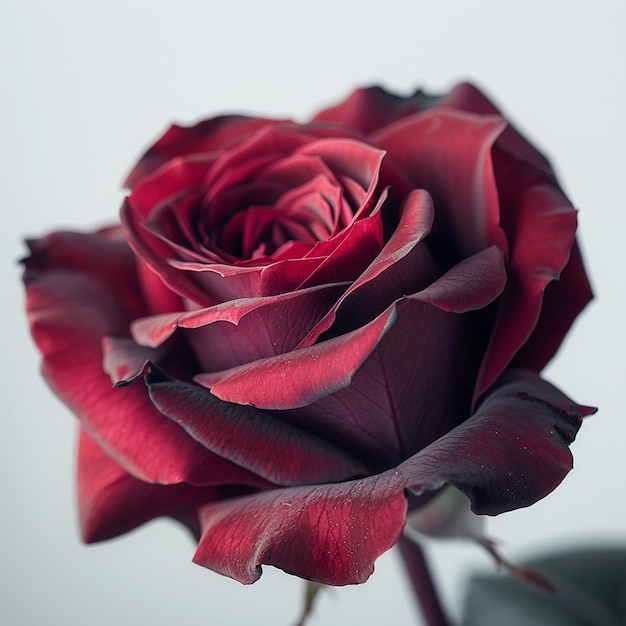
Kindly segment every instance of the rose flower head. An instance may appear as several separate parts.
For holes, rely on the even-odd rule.
[[[339,585],[366,581],[378,556],[394,545],[403,530],[409,505],[417,507],[446,483],[468,495],[475,513],[492,515],[530,505],[553,490],[573,465],[569,448],[588,409],[576,404],[539,375],[591,294],[575,238],[577,217],[548,163],[501,115],[491,102],[470,84],[461,84],[443,97],[393,95],[380,88],[359,89],[339,105],[322,111],[306,124],[233,115],[213,118],[189,127],[173,125],[141,158],[128,178],[120,224],[91,233],[59,232],[29,242],[30,255],[24,262],[28,315],[47,383],[80,419],[78,494],[82,535],[88,543],[113,537],[158,516],[171,516],[189,527],[199,540],[194,561],[247,584],[257,580],[265,563],[315,582]]]

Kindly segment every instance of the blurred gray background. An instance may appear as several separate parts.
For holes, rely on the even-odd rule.
[[[38,357],[27,332],[17,260],[24,252],[21,239],[63,227],[87,229],[115,220],[122,196],[119,185],[136,158],[172,121],[190,122],[205,116],[234,110],[304,120],[322,106],[343,99],[355,86],[377,83],[406,94],[419,85],[436,93],[468,78],[484,88],[512,120],[552,159],[565,190],[580,210],[580,240],[597,296],[575,327],[545,375],[581,403],[600,405],[600,412],[588,420],[573,447],[576,467],[558,490],[536,506],[489,520],[488,531],[513,561],[561,547],[626,541],[626,412],[622,398],[625,390],[626,222],[623,187],[626,170],[626,5],[622,0],[501,2],[494,0],[423,2],[320,1],[310,5],[274,0],[222,3],[186,0],[4,1],[0,26],[0,154],[2,315],[0,465],[3,478],[0,523],[0,626],[182,624],[189,626],[254,624],[261,626],[293,623],[300,606],[302,582],[268,567],[261,581],[248,589],[190,563],[195,547],[181,527],[159,520],[123,538],[88,548],[79,543],[74,498],[75,420],[38,377]],[[414,606],[394,551],[379,559],[375,573],[365,586],[333,590],[322,597],[311,624],[415,624]],[[451,614],[459,615],[466,579],[472,571],[492,571],[490,559],[477,547],[453,543],[427,546]]]

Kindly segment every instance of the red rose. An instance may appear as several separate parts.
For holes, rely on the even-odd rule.
[[[419,495],[450,482],[470,497],[475,513],[495,514],[531,504],[554,489],[571,467],[570,445],[588,408],[578,406],[538,376],[591,294],[575,240],[576,213],[559,187],[547,161],[515,131],[481,93],[465,83],[443,98],[394,96],[378,88],[358,90],[339,106],[321,112],[308,124],[234,116],[214,118],[190,127],[173,126],[141,159],[127,180],[131,191],[122,208],[122,225],[88,234],[55,233],[32,243],[25,273],[29,317],[48,383],[80,418],[79,493],[82,533],[87,542],[120,534],[156,516],[169,515],[188,525],[200,540],[194,561],[247,583],[258,579],[262,562],[325,584],[362,583],[372,572],[374,559],[396,542],[405,524],[409,491]]]

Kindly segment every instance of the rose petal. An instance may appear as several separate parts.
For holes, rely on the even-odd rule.
[[[204,388],[170,379],[161,372],[153,369],[145,377],[152,401],[162,413],[184,428],[192,438],[220,456],[242,466],[276,484],[289,485],[298,485],[340,480],[367,473],[367,468],[358,460],[336,446],[269,413],[260,411],[252,407],[223,402]]]
[[[484,349],[484,341],[479,331],[480,325],[473,316],[458,314],[485,307],[500,294],[506,280],[502,253],[494,246],[460,263],[426,289],[396,301],[397,320],[359,367],[350,380],[350,384],[329,395],[318,398],[313,404],[289,412],[289,419],[315,429],[336,441],[350,442],[351,449],[388,467],[400,461],[445,433],[469,413],[472,387],[479,365],[478,357]],[[457,288],[460,283],[464,288],[457,293]]]
[[[224,400],[269,409],[289,410],[288,419],[321,434],[336,442],[349,442],[350,448],[386,466],[399,461],[445,432],[469,411],[471,391],[468,387],[478,368],[473,352],[475,339],[458,312],[485,306],[496,298],[502,289],[506,279],[501,251],[493,247],[457,266],[425,290],[398,300],[373,321],[353,331],[304,348],[222,372],[198,375],[194,380],[212,389],[213,394]],[[460,282],[464,285],[461,299],[454,290],[451,299],[448,286],[456,286]],[[437,421],[430,418],[433,411],[438,415]],[[466,363],[464,368],[458,368],[459,361]]]
[[[500,112],[479,89],[469,83],[460,83],[452,88],[447,94],[431,95],[419,89],[409,96],[401,96],[387,91],[379,86],[357,89],[344,101],[339,104],[323,110],[315,116],[314,120],[338,123],[361,131],[366,134],[372,133],[401,119],[421,113],[434,108],[439,109],[443,107],[486,115]]]
[[[102,350],[103,356],[102,365],[104,370],[109,376],[114,386],[118,386],[131,383],[141,376],[149,362],[159,363],[165,351],[138,345],[132,339],[106,336],[102,340]]]
[[[346,283],[317,287],[268,298],[241,299],[194,312],[145,318],[133,323],[133,335],[138,342],[145,345],[158,345],[178,328],[187,329],[184,334],[192,348],[201,367],[207,372],[222,370],[260,359],[291,351],[332,305],[346,288]]]
[[[352,374],[347,384],[301,408],[284,406],[291,421],[322,433],[332,441],[341,441],[380,470],[393,466],[455,425],[468,413],[471,392],[464,377],[471,378],[471,362],[462,371],[457,363],[467,361],[467,354],[473,344],[465,335],[462,316],[449,313],[415,299],[406,298],[400,300],[386,311],[396,311],[397,320]],[[279,381],[272,392],[279,391],[283,381]],[[331,339],[315,345],[320,345],[335,340]]]
[[[285,353],[220,372],[198,374],[193,380],[211,389],[214,395],[225,401],[271,409],[280,409],[306,406],[349,385],[352,376],[396,320],[395,307],[391,307],[369,324],[351,333],[306,348]]]
[[[501,200],[503,225],[511,242],[507,287],[504,293],[494,328],[476,388],[476,398],[496,379],[531,335],[542,313],[544,291],[551,282],[559,279],[561,272],[568,262],[575,239],[577,221],[576,212],[554,181],[548,165],[532,152],[525,157],[527,145],[512,129],[508,129],[493,149]],[[563,318],[558,333],[562,336],[573,319],[568,307],[570,301],[577,298],[576,292],[588,293],[587,282],[579,272],[578,277],[584,280],[578,285],[564,284],[561,295],[560,314]],[[580,308],[579,303],[574,307],[577,313]],[[556,346],[552,341],[547,345]]]
[[[424,107],[424,99],[422,91],[418,91],[410,97],[406,98],[392,94],[377,86],[355,90],[348,98],[338,105],[327,108],[319,112],[313,119],[319,121],[338,123],[359,130],[364,133],[368,134],[402,118],[422,111]]]
[[[139,479],[161,483],[188,482],[198,484],[268,484],[262,479],[214,455],[189,438],[185,432],[159,413],[151,403],[144,387],[137,385],[114,389],[102,365],[101,341],[105,335],[127,337],[130,320],[147,312],[141,306],[132,253],[118,230],[91,234],[57,233],[30,245],[34,253],[25,262],[27,309],[32,335],[42,355],[42,372],[49,385],[79,418],[87,431],[108,454],[127,471]]]
[[[373,215],[354,222],[336,237],[337,244],[317,267],[301,283],[297,288],[304,288],[319,284],[331,283],[355,280],[371,263],[383,246],[383,226],[380,211],[376,211]]]
[[[163,167],[153,174],[142,179],[140,183],[134,188],[129,196],[129,203],[140,220],[145,220],[154,212],[157,207],[170,203],[189,191],[198,188],[218,158],[214,154],[173,158]]]
[[[200,509],[202,537],[194,557],[194,562],[246,584],[256,582],[261,575],[261,564],[272,565],[299,577],[329,585],[363,584],[373,571],[375,559],[393,546],[405,523],[407,502],[402,489],[391,490],[389,481],[371,477],[362,481],[276,490],[245,498],[238,498]]]
[[[441,97],[436,104],[439,107],[444,107],[482,115],[499,115],[500,111],[480,90],[470,83],[465,82],[457,85],[447,94]]]
[[[172,125],[168,130],[141,158],[126,179],[124,186],[130,188],[135,187],[139,181],[149,175],[174,158],[186,155],[204,153],[210,153],[228,146],[247,137],[267,124],[279,122],[274,120],[233,115],[212,118],[191,126]]]
[[[515,242],[510,262],[511,290],[507,289],[486,363],[482,375],[484,389],[507,356],[506,349],[499,353],[498,347],[515,342],[514,346],[527,341],[538,325],[538,329],[528,350],[523,345],[522,350],[527,356],[515,361],[520,365],[527,364],[540,369],[550,360],[573,321],[592,296],[575,239],[577,221],[576,212],[556,183],[548,163],[526,143],[520,135],[510,128],[495,145],[494,152],[495,165],[499,171],[501,203],[511,208],[505,218],[511,240]]]
[[[365,143],[349,139],[334,138],[332,139],[324,139],[311,142],[301,147],[298,152],[302,154],[314,155],[322,158],[332,172],[336,175],[346,176],[355,181],[364,189],[373,190],[378,183],[378,178],[385,152]]]
[[[411,192],[406,199],[402,209],[399,222],[390,239],[372,262],[300,344],[303,347],[314,344],[324,332],[334,325],[338,334],[366,324],[393,302],[405,294],[417,291],[425,287],[436,275],[436,269],[427,249],[418,245],[430,231],[434,215],[431,197],[427,192],[417,190]]]
[[[178,271],[167,262],[169,250],[168,245],[144,227],[141,223],[128,198],[123,203],[120,213],[120,217],[126,228],[129,242],[144,267],[144,272],[153,272],[159,279],[147,284],[148,293],[154,283],[161,283],[168,289],[182,298],[188,299],[203,307],[215,304],[214,300],[187,275]],[[163,295],[159,301],[165,300],[167,304],[174,301],[166,299]]]
[[[593,297],[589,281],[586,275],[578,245],[574,243],[569,261],[558,280],[551,283],[547,286],[543,301],[541,315],[532,335],[514,359],[514,364],[518,367],[526,367],[540,372],[556,352],[563,339],[574,320],[580,312]]]
[[[350,482],[276,490],[209,505],[201,509],[202,536],[194,561],[245,583],[255,582],[261,574],[261,564],[273,565],[298,576],[325,584],[339,585],[361,583],[372,573],[374,560],[393,545],[402,531],[406,520],[407,503],[404,491],[407,487],[418,492],[438,488],[448,481],[470,497],[474,513],[494,514],[530,505],[551,491],[571,469],[571,456],[568,449],[584,416],[593,411],[572,403],[567,397],[532,373],[518,371],[509,375],[489,396],[474,416],[397,467],[384,473]]]
[[[80,434],[78,461],[78,501],[80,528],[83,541],[89,543],[105,540],[127,532],[152,519],[166,515],[178,518],[185,518],[188,512],[194,510],[201,505],[215,500],[218,494],[218,489],[210,487],[195,487],[187,484],[169,485],[160,485],[143,482],[132,476],[113,460],[81,429]],[[191,527],[192,532],[198,533],[197,521]]]
[[[171,260],[168,264],[172,273],[172,281],[177,275],[181,283],[191,276],[194,282],[184,283],[186,288],[190,284],[203,295],[204,305],[199,300],[199,296],[192,298],[201,307],[236,299],[274,296],[294,290],[325,260],[317,256],[299,259],[287,259],[274,262],[270,260],[259,266],[191,263]]]
[[[500,211],[491,155],[492,146],[506,127],[506,122],[498,116],[480,116],[446,110],[439,110],[403,120],[372,135],[372,142],[388,151],[390,157],[408,176],[416,187],[426,189],[433,197],[436,213],[435,230],[429,238],[438,259],[449,267],[461,259],[493,244],[508,252],[506,238],[499,225]],[[453,257],[451,251],[457,251],[457,256]]]
[[[45,277],[46,273],[53,271],[84,274],[90,276],[94,282],[113,291],[120,307],[125,312],[124,318],[142,315],[145,311],[137,276],[134,257],[126,241],[123,229],[119,225],[99,230],[92,234],[72,232],[54,232],[41,239],[27,241],[31,256],[24,260],[24,281],[27,286]],[[110,322],[127,330],[120,321],[120,315],[116,315]]]
[[[484,308],[501,294],[507,282],[507,274],[502,251],[494,245],[461,261],[437,280],[414,296],[421,301],[427,302],[445,311],[456,313],[463,313]]]
[[[220,322],[227,322],[234,326],[240,325],[243,319],[251,317],[250,325],[258,331],[260,323],[271,329],[268,334],[272,342],[292,343],[289,338],[294,331],[294,327],[307,327],[312,323],[309,319],[317,319],[320,310],[336,300],[346,287],[347,283],[328,284],[275,296],[255,298],[242,298],[199,310],[146,317],[134,320],[131,327],[133,337],[141,346],[157,347],[170,337],[178,328],[196,329]],[[287,351],[281,346],[276,349],[282,352]]]
[[[420,308],[431,304],[440,309],[461,312],[484,306],[493,301],[501,291],[505,280],[501,253],[494,247],[458,265],[427,289],[397,301],[390,306],[373,321],[349,333],[300,349],[222,372],[199,374],[194,380],[211,388],[214,394],[223,400],[270,409],[285,409],[305,406],[347,386],[357,368],[361,366],[380,340],[396,320],[396,307],[411,307],[414,301]],[[460,282],[464,284],[463,299],[458,299],[454,289],[450,300],[450,285],[454,286]]]
[[[544,289],[549,282],[557,278],[567,262],[575,231],[575,212],[556,184],[548,162],[517,133],[496,117],[446,113],[428,114],[391,126],[375,136],[376,144],[386,148],[418,185],[427,184],[438,209],[433,238],[436,258],[445,259],[451,244],[466,257],[478,248],[495,244],[507,254],[509,280],[503,296],[494,332],[476,388],[476,398],[496,380],[531,334],[540,316]]]
[[[259,169],[277,160],[297,152],[299,148],[313,139],[307,132],[307,127],[296,127],[286,124],[268,125],[261,128],[243,142],[221,153],[208,175],[203,182],[204,188],[208,190],[207,200],[212,200],[217,192],[223,188],[248,177]],[[238,171],[244,172],[241,176]]]

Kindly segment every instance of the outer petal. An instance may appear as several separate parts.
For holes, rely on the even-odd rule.
[[[491,156],[492,146],[506,127],[506,122],[498,116],[480,116],[446,110],[441,110],[406,119],[383,129],[372,136],[372,142],[388,151],[389,155],[407,175],[416,187],[426,189],[433,197],[436,214],[434,229],[429,238],[434,247],[435,256],[448,268],[459,260],[493,244],[498,245],[506,254],[507,244],[505,236],[499,225],[500,209]]]
[[[367,469],[361,462],[331,443],[273,415],[248,406],[223,402],[202,387],[170,379],[154,368],[146,377],[151,399],[162,413],[184,428],[190,436],[212,451],[246,468],[276,484],[293,485],[342,480],[352,476],[367,474]]]
[[[457,85],[447,94],[439,98],[435,104],[439,107],[444,107],[466,112],[484,115],[497,115],[501,113],[497,108],[480,90],[470,83],[465,82]]]
[[[559,278],[562,270],[568,262],[574,242],[577,222],[576,213],[559,189],[552,185],[541,182],[522,189],[516,194],[518,205],[510,227],[511,254],[508,271],[508,283],[502,299],[475,393],[477,397],[495,380],[529,338],[536,326],[542,312],[544,291],[548,285]],[[554,329],[556,336],[562,338],[574,316],[582,307],[579,302],[569,311],[570,299],[578,299],[577,292],[582,292],[584,298],[588,293],[588,284],[582,271],[583,282],[577,285],[565,284],[561,294],[562,298],[559,306],[561,318]],[[549,350],[558,348],[553,339],[544,345],[544,354],[552,356]],[[571,286],[572,295],[566,293]]]
[[[337,585],[365,583],[373,571],[375,559],[393,546],[405,524],[407,501],[402,488],[394,486],[386,475],[357,481],[270,491],[257,495],[229,500],[200,510],[202,537],[193,561],[245,584],[256,582],[262,573],[261,564],[273,565],[291,574],[324,584]]]
[[[203,534],[194,561],[245,583],[253,583],[261,574],[261,564],[271,564],[298,576],[326,584],[340,585],[364,582],[373,570],[374,560],[395,543],[404,527],[407,507],[405,488],[420,492],[438,488],[448,481],[470,497],[474,513],[494,514],[530,505],[550,492],[563,478],[572,466],[568,447],[579,428],[581,417],[593,411],[574,404],[556,389],[533,374],[519,371],[509,375],[489,396],[474,416],[394,469],[375,476],[343,483],[271,491],[204,507],[200,514]]]
[[[514,362],[516,366],[530,368],[536,371],[540,371],[554,355],[574,320],[580,312],[593,297],[590,284],[586,275],[578,245],[574,243],[569,261],[562,273],[559,280],[549,284],[544,295],[541,315],[532,335],[515,358]]]
[[[133,188],[141,179],[150,174],[169,161],[177,157],[193,154],[213,152],[227,147],[243,139],[268,124],[278,122],[274,120],[231,115],[218,117],[202,121],[195,125],[189,127],[176,125],[171,126],[165,134],[142,156],[125,181],[125,187]]]
[[[426,114],[389,127],[373,136],[377,145],[386,148],[417,185],[425,185],[433,195],[438,214],[431,238],[435,255],[444,263],[451,263],[450,250],[456,250],[463,257],[494,243],[507,254],[509,280],[503,296],[495,327],[476,388],[476,398],[494,382],[528,339],[539,320],[545,286],[557,278],[567,263],[576,228],[575,212],[558,187],[548,162],[513,129],[496,116],[479,116],[442,110],[438,113]]]
[[[383,468],[396,464],[451,429],[469,414],[472,386],[479,365],[475,355],[481,353],[483,346],[476,332],[476,320],[470,310],[483,307],[494,300],[502,290],[506,278],[500,251],[494,247],[462,262],[424,290],[400,299],[395,303],[398,319],[351,378],[350,384],[332,394],[318,399],[314,404],[289,412],[290,419],[317,429],[337,441],[350,442],[353,448],[370,458],[379,460]],[[471,290],[458,290],[458,284],[473,286]]]
[[[332,122],[357,129],[366,134],[372,133],[399,120],[431,109],[444,107],[478,114],[499,114],[497,108],[475,87],[468,83],[461,83],[453,88],[449,93],[438,96],[432,96],[419,89],[409,96],[399,96],[389,92],[379,86],[357,89],[344,101],[338,105],[325,109],[315,116],[313,120]]]
[[[211,453],[195,442],[180,428],[159,413],[151,403],[145,389],[140,384],[114,389],[102,365],[101,339],[107,335],[126,337],[131,319],[145,314],[139,295],[132,253],[117,230],[90,234],[58,233],[30,245],[34,253],[25,262],[27,309],[32,335],[43,357],[42,370],[49,385],[80,419],[84,427],[105,451],[127,471],[138,478],[152,482],[173,483],[184,481],[200,484],[268,484],[263,480]]]
[[[356,129],[364,133],[368,134],[402,118],[420,112],[429,106],[429,98],[419,90],[407,98],[395,95],[378,86],[356,89],[346,100],[339,104],[323,110],[314,117],[314,121],[321,121],[337,123]]]
[[[210,487],[195,487],[187,484],[171,485],[157,485],[141,481],[129,474],[113,460],[81,429],[78,459],[78,498],[80,527],[83,540],[88,543],[105,540],[124,533],[154,518],[165,515],[181,518],[187,518],[188,514],[200,506],[217,499],[218,489]],[[190,524],[192,532],[197,533],[198,528],[197,524]]]

